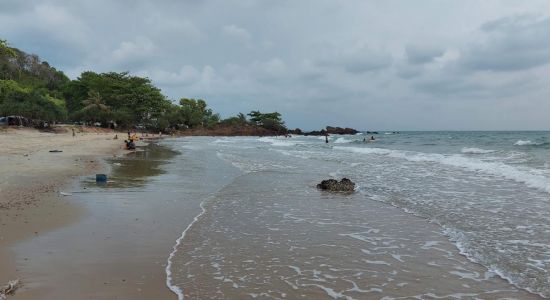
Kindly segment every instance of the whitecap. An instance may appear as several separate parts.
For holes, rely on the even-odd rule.
[[[333,142],[336,144],[349,143],[353,142],[343,137],[340,137],[338,138]]]
[[[533,142],[529,140],[518,140],[514,145],[518,146],[535,145],[540,145],[540,143]]]
[[[298,143],[285,140],[273,138],[265,137],[261,138],[259,138],[258,141],[269,143],[274,146],[278,146],[287,147],[294,146]]]
[[[466,147],[461,149],[461,152],[467,154],[484,154],[496,152],[495,150],[489,150],[472,147],[473,148],[471,148]]]
[[[476,172],[480,172],[503,177],[518,182],[523,183],[531,188],[535,188],[550,193],[550,178],[536,173],[536,170],[523,169],[500,162],[488,162],[473,158],[460,155],[446,155],[434,153],[427,153],[417,152],[375,148],[345,147],[335,146],[334,149],[347,151],[364,154],[369,154],[384,155],[395,158],[403,159],[414,162],[432,162],[465,169]]]

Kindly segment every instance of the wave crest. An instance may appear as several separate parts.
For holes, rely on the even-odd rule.
[[[454,155],[446,155],[440,154],[386,149],[376,148],[370,148],[348,147],[336,146],[335,149],[364,154],[370,154],[385,155],[390,157],[403,159],[414,162],[432,162],[457,167],[476,172],[481,172],[502,177],[511,180],[522,183],[529,187],[538,189],[550,194],[550,178],[525,169],[521,169],[517,167],[498,162],[488,162],[477,159],[456,154]]]
[[[542,145],[542,143],[539,143],[533,142],[529,140],[519,140],[513,145],[519,146],[536,145],[534,146],[538,145]]]
[[[496,150],[489,150],[472,147],[470,148],[466,147],[461,149],[461,152],[467,154],[486,154],[496,152]]]
[[[345,138],[341,137],[340,137],[338,138],[333,142],[336,144],[349,143],[353,142]]]

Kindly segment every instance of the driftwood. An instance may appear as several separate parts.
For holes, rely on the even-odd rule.
[[[14,280],[10,281],[9,280],[8,284],[2,287],[0,287],[0,300],[2,300],[6,299],[6,296],[14,294],[17,289],[20,285],[20,283],[19,279]]]

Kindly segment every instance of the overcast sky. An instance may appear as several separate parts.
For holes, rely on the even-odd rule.
[[[491,0],[422,1],[310,0],[50,0],[0,0],[0,38],[27,52],[35,53],[74,79],[83,71],[129,71],[133,74],[149,77],[171,99],[190,97],[206,99],[210,106],[224,117],[249,110],[280,111],[291,128],[315,129],[330,125],[376,130],[459,130],[550,129],[550,1]]]

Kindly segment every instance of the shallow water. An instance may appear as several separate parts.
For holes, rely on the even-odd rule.
[[[413,133],[379,134],[375,143],[362,143],[364,136],[333,136],[328,146],[321,137],[264,138],[252,137],[213,138],[197,137],[166,140],[123,159],[112,160],[111,183],[97,186],[92,178],[85,178],[73,190],[73,199],[87,208],[89,215],[78,223],[17,245],[18,261],[29,285],[67,286],[63,291],[49,291],[43,299],[62,299],[69,295],[98,296],[98,290],[104,291],[129,284],[136,285],[131,294],[134,299],[151,299],[160,296],[151,291],[159,286],[144,284],[154,278],[164,284],[167,269],[169,288],[181,298],[192,299],[435,299],[536,299],[550,296],[550,175],[549,132],[513,133],[445,132]],[[349,177],[358,184],[357,192],[351,195],[322,193],[315,188],[319,180],[331,178]],[[63,276],[53,276],[50,270],[58,270]],[[83,273],[90,281],[82,281]]]
[[[200,202],[211,193],[221,188],[230,177],[240,174],[230,164],[222,162],[208,163],[207,157],[214,156],[207,153],[197,153],[191,157],[170,146],[171,140],[163,141],[164,146],[151,145],[127,156],[107,161],[111,166],[108,184],[97,185],[93,176],[83,178],[68,191],[73,196],[65,197],[85,208],[86,215],[75,223],[63,228],[46,233],[41,233],[36,237],[18,244],[13,248],[22,277],[23,286],[14,299],[170,299],[178,298],[166,287],[166,259],[174,243],[175,239],[200,211]]]
[[[545,152],[549,133],[483,133],[440,132],[379,135],[375,143],[362,143],[363,136],[334,136],[328,145],[319,137],[279,138],[235,138],[213,139],[200,147],[216,150],[218,158],[230,162],[244,173],[205,202],[205,213],[187,232],[173,259],[173,284],[191,298],[318,298],[367,299],[383,297],[517,299],[550,297],[549,282],[550,250],[549,155]],[[315,189],[315,182],[328,177],[348,177],[360,184],[359,192],[352,196],[322,194]]]

